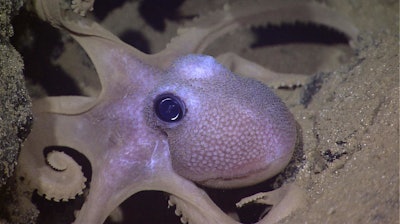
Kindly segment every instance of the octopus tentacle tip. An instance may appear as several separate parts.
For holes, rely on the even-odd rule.
[[[59,171],[63,171],[67,169],[69,164],[67,163],[70,162],[65,160],[65,156],[68,156],[63,152],[56,151],[52,151],[47,154],[47,158],[46,158],[48,163],[54,170]]]
[[[30,166],[21,167],[22,176],[28,178],[28,184],[32,189],[36,189],[38,194],[49,200],[53,200],[57,202],[62,201],[74,200],[77,195],[83,194],[83,189],[85,189],[87,179],[83,173],[80,165],[71,157],[63,152],[57,151],[52,151],[47,154],[46,161],[48,166],[45,166],[39,169],[35,169]],[[32,174],[32,172],[36,172],[36,174]]]

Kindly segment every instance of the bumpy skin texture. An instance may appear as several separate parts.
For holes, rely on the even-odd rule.
[[[159,127],[167,133],[170,147],[173,168],[178,173],[188,179],[213,187],[240,187],[259,182],[268,178],[280,171],[287,163],[294,147],[296,134],[294,120],[288,110],[278,97],[266,86],[254,80],[237,76],[219,64],[212,57],[197,55],[189,55],[179,59],[164,75],[151,94],[150,100],[145,105],[152,106],[151,100],[162,93],[172,93],[182,99],[186,103],[187,111],[184,119],[176,124],[170,124],[162,121],[156,117],[152,108],[148,108],[149,117],[155,127]]]
[[[133,194],[145,190],[158,190],[171,194],[171,203],[176,205],[183,220],[193,223],[237,223],[214,204],[203,190],[193,183],[222,188],[247,186],[264,180],[274,175],[286,166],[292,154],[296,137],[295,123],[291,114],[281,101],[264,84],[234,74],[211,57],[192,53],[199,53],[210,43],[221,35],[238,27],[237,21],[244,25],[252,24],[252,18],[259,24],[261,15],[289,14],[299,7],[308,10],[312,15],[300,13],[301,20],[318,22],[320,18],[323,24],[343,29],[348,36],[354,36],[353,27],[342,23],[340,17],[323,7],[313,4],[289,4],[276,1],[264,7],[251,6],[245,10],[240,6],[210,16],[209,20],[203,18],[197,21],[200,28],[190,28],[181,30],[179,35],[162,52],[152,55],[147,55],[126,44],[97,24],[74,13],[69,9],[61,8],[59,2],[54,0],[36,0],[35,5],[38,15],[58,28],[65,29],[84,49],[94,64],[102,86],[101,93],[96,97],[70,96],[48,97],[34,101],[35,123],[33,129],[21,153],[18,172],[27,179],[30,185],[48,198],[56,201],[72,199],[82,192],[86,179],[75,161],[67,153],[54,151],[46,154],[43,150],[53,146],[68,147],[80,153],[90,162],[92,172],[89,193],[82,208],[77,214],[75,223],[102,223],[115,208]],[[155,108],[158,97],[165,93],[178,98],[182,101],[184,116],[177,122],[167,122],[158,118]],[[239,59],[235,67],[254,67],[258,74],[265,70]],[[270,222],[266,217],[258,223]],[[287,207],[282,205],[280,213]],[[277,19],[269,18],[276,23]]]

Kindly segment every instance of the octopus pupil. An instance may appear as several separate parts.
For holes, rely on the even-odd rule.
[[[162,120],[166,122],[176,122],[182,119],[184,111],[184,106],[182,102],[178,97],[171,94],[165,94],[160,96],[156,99],[154,107],[155,109],[156,115]]]

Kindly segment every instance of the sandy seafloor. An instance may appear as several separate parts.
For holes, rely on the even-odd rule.
[[[282,221],[282,223],[399,223],[399,56],[399,2],[394,0],[320,0],[327,5],[344,14],[359,29],[360,34],[353,50],[346,44],[299,43],[295,39],[288,43],[276,43],[254,48],[249,47],[251,36],[247,30],[235,32],[214,43],[205,53],[214,55],[227,51],[233,51],[278,72],[289,72],[310,74],[310,84],[294,89],[275,89],[276,93],[285,101],[301,127],[302,139],[302,153],[295,154],[299,157],[284,174],[291,177],[286,181],[293,181],[306,191],[308,198],[307,205]],[[122,3],[116,8],[110,7],[109,12],[102,21],[103,25],[118,35],[129,29],[139,31],[149,45],[149,51],[155,52],[163,48],[170,38],[174,36],[177,28],[186,19],[176,20],[166,19],[165,31],[157,31],[147,24],[137,13],[137,3],[133,1]],[[200,1],[187,0],[180,6],[181,15],[196,15],[222,8],[224,4],[235,1],[217,0]],[[64,71],[68,74],[68,47],[64,47],[64,53],[59,53]],[[90,80],[85,83],[77,83],[80,87],[88,85],[83,91],[88,94],[95,92],[97,88],[90,88]],[[107,0],[99,4],[98,8],[107,12]],[[158,215],[150,212],[151,216],[146,223],[158,223],[152,219]],[[292,170],[297,170],[297,173],[286,174]]]

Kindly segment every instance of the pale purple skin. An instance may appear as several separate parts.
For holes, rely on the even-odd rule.
[[[53,26],[67,30],[88,54],[96,69],[102,86],[101,93],[96,97],[67,96],[61,97],[47,97],[34,102],[35,123],[32,131],[21,152],[20,161],[20,171],[46,196],[69,200],[79,192],[64,193],[70,188],[65,185],[74,182],[63,178],[62,173],[48,167],[42,151],[46,146],[67,146],[80,152],[90,161],[92,172],[89,193],[83,206],[77,215],[75,223],[102,223],[117,206],[132,195],[142,190],[159,190],[171,194],[174,202],[190,223],[237,223],[219,209],[195,183],[211,187],[222,188],[243,187],[258,183],[275,175],[287,165],[295,148],[296,134],[295,121],[286,106],[269,88],[257,81],[234,74],[220,64],[212,57],[192,53],[201,52],[212,40],[237,27],[236,19],[245,25],[246,20],[260,21],[260,15],[271,15],[271,21],[281,21],[275,19],[277,8],[281,8],[282,14],[297,22],[290,14],[300,7],[315,13],[310,17],[306,14],[299,13],[304,22],[317,18],[328,24],[332,22],[332,27],[342,26],[340,17],[333,14],[325,8],[314,4],[287,4],[276,1],[263,7],[249,5],[247,9],[232,7],[232,12],[225,17],[225,11],[210,16],[210,20],[199,20],[199,29],[188,29],[170,43],[167,48],[158,54],[147,55],[124,43],[96,23],[59,9],[58,0],[35,0],[37,14],[44,20],[51,22]],[[181,97],[186,108],[186,113],[182,120],[168,124],[157,117],[154,110],[154,101],[158,95],[166,92]],[[352,27],[344,26],[344,30],[352,34]],[[54,186],[50,191],[46,186]]]
[[[284,104],[269,88],[257,81],[241,77],[234,74],[216,62],[212,57],[201,55],[190,55],[179,58],[166,72],[161,74],[161,80],[150,88],[151,92],[142,106],[146,111],[148,124],[156,130],[166,131],[172,159],[172,166],[177,173],[186,178],[210,187],[239,187],[256,183],[266,179],[274,175],[286,166],[294,148],[296,132],[295,124],[292,116]],[[154,98],[161,93],[171,93],[181,98],[185,103],[187,110],[184,119],[176,123],[167,123],[157,118],[152,107]]]
[[[198,203],[199,196],[204,194],[187,180],[211,187],[223,188],[240,187],[251,185],[267,179],[281,171],[289,162],[295,145],[296,131],[294,119],[283,103],[269,88],[257,81],[235,75],[219,64],[211,56],[197,55],[190,55],[179,58],[171,67],[164,72],[144,64],[124,52],[104,47],[104,54],[96,59],[113,66],[103,66],[108,74],[126,74],[125,78],[110,84],[102,91],[99,102],[82,113],[72,114],[51,113],[36,111],[36,121],[32,134],[26,144],[32,150],[40,150],[45,147],[55,145],[67,146],[82,152],[89,160],[92,167],[92,178],[88,197],[77,217],[76,223],[102,223],[110,212],[131,195],[142,190],[161,190],[183,198],[192,203]],[[166,91],[182,98],[188,110],[181,121],[172,124],[160,120],[155,114],[153,107],[156,96]],[[34,163],[33,156],[28,155],[29,163]],[[44,163],[43,157],[37,166]],[[46,105],[39,102],[35,106]],[[208,205],[212,202],[205,198]],[[200,208],[209,210],[205,205]]]

